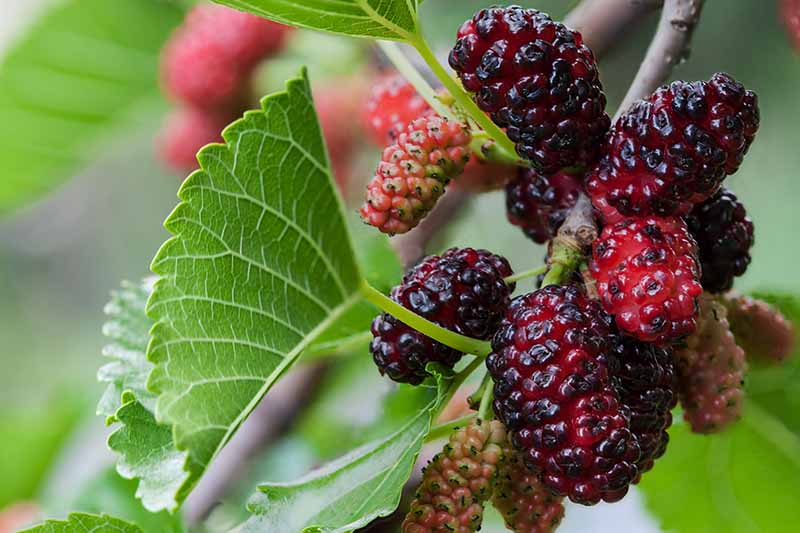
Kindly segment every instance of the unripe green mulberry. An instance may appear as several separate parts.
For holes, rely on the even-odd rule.
[[[679,374],[678,386],[680,400],[684,410],[684,417],[690,424],[695,433],[714,433],[722,430],[740,417],[743,403],[743,377],[746,370],[745,353],[736,343],[728,322],[726,309],[712,296],[705,294],[700,299],[700,313],[696,332],[688,338],[686,347],[674,353]]]
[[[506,430],[500,421],[485,421],[476,419],[451,434],[449,441],[424,469],[423,478],[402,527],[402,533],[470,533],[478,530],[482,523],[484,502],[490,498],[498,467],[503,457],[503,445],[506,441]]]
[[[500,512],[508,529],[517,533],[551,533],[558,527],[564,515],[563,497],[555,496],[544,486],[536,475],[527,470],[517,452],[511,447],[510,443],[506,443],[503,462],[500,467],[492,501],[493,506]]]

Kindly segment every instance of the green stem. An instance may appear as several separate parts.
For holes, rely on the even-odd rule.
[[[483,377],[479,386],[467,399],[468,404],[472,409],[477,410],[480,404],[486,389],[488,387],[492,386],[492,382],[491,377],[487,371]]]
[[[442,103],[439,99],[434,90],[418,71],[416,68],[403,53],[395,42],[383,41],[378,41],[378,45],[386,56],[392,63],[398,72],[404,76],[414,87],[416,90],[439,115],[453,121],[459,121],[451,109]]]
[[[509,153],[516,153],[515,145],[501,128],[496,125],[477,105],[456,80],[452,78],[439,62],[425,40],[421,35],[415,34],[408,43],[416,48],[418,52],[451,95],[459,106],[505,151]]]
[[[478,417],[483,420],[489,420],[492,414],[491,409],[492,402],[493,396],[493,388],[490,384],[484,391],[478,411]]]
[[[479,367],[483,365],[485,358],[486,357],[476,356],[465,368],[455,375],[448,388],[445,397],[441,403],[436,415],[437,417],[450,402],[459,388],[460,388],[469,376]]]
[[[545,266],[538,267],[524,271],[516,273],[503,279],[507,285],[524,279],[537,276],[546,272],[548,268],[545,264]]]
[[[500,146],[484,131],[475,131],[470,146],[473,152],[484,161],[508,165],[519,166],[528,168],[531,164],[530,162],[520,158],[515,152],[507,152]]]
[[[476,417],[477,413],[472,413],[448,422],[433,426],[425,439],[425,442],[430,442],[438,439],[447,437],[456,430],[463,427]]]
[[[467,337],[446,329],[420,316],[391,299],[370,285],[364,280],[361,285],[361,293],[365,299],[410,327],[447,346],[462,352],[484,357],[491,352],[491,346],[489,342]]]
[[[549,260],[550,268],[542,282],[542,287],[550,285],[561,285],[567,280],[569,276],[579,265],[583,259],[583,256],[579,250],[554,240],[550,258]]]

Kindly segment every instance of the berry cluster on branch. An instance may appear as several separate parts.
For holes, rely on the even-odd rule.
[[[461,123],[441,117],[410,84],[395,75],[379,80],[363,114],[376,143],[387,146],[360,213],[366,222],[391,235],[410,231],[431,211],[451,179],[458,187],[472,166],[493,164],[479,143],[493,143],[477,125],[489,117],[515,143],[517,155],[503,158],[492,176],[482,177],[483,190],[505,188],[507,219],[535,243],[548,243],[547,272],[526,272],[540,277],[537,290],[510,299],[517,278],[503,258],[485,251],[458,249],[427,258],[409,272],[390,297],[406,309],[451,332],[492,343],[486,361],[488,376],[471,404],[482,421],[494,415],[509,433],[492,501],[513,531],[553,531],[563,515],[563,497],[584,505],[621,500],[667,450],[673,408],[680,401],[692,429],[702,434],[722,430],[741,414],[746,351],[779,361],[791,351],[794,335],[784,318],[765,303],[724,294],[749,266],[754,230],[743,205],[722,181],[738,170],[756,135],[760,121],[757,97],[726,73],[716,73],[707,81],[672,81],[627,108],[611,125],[594,55],[578,33],[537,10],[513,6],[482,9],[460,27],[449,60],[467,93],[487,116],[466,118],[465,109],[450,108]],[[463,352],[432,338],[433,331],[384,312],[373,321],[371,351],[380,371],[396,381],[418,384],[428,377],[424,366],[432,361],[454,369]],[[480,521],[485,494],[453,500],[456,488],[441,482],[447,448],[428,469],[404,531],[473,531]],[[474,371],[475,360],[461,374]]]

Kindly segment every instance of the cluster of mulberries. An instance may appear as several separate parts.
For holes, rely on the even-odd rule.
[[[454,333],[492,342],[486,364],[493,388],[492,409],[508,440],[493,442],[491,469],[481,467],[488,422],[454,432],[449,446],[429,465],[403,531],[474,531],[480,526],[484,501],[491,497],[510,530],[552,532],[563,517],[563,498],[585,505],[621,500],[666,451],[673,410],[679,401],[693,432],[718,432],[739,417],[742,405],[746,352],[781,361],[793,348],[793,331],[785,318],[762,302],[723,294],[748,267],[755,229],[740,201],[722,182],[739,168],[759,128],[757,96],[722,72],[703,82],[672,82],[635,104],[611,127],[594,57],[579,34],[533,9],[514,6],[483,9],[462,25],[448,61],[478,105],[515,142],[518,155],[530,163],[508,179],[502,169],[467,186],[464,171],[483,163],[470,152],[470,125],[451,122],[437,115],[407,82],[396,76],[386,77],[375,87],[364,116],[376,142],[389,145],[368,190],[361,218],[388,234],[408,232],[430,211],[450,179],[472,190],[490,190],[504,183],[507,218],[537,244],[553,241],[573,206],[591,203],[601,232],[579,272],[566,272],[560,282],[511,299],[514,288],[503,281],[512,273],[506,260],[483,250],[455,249],[426,259],[407,274],[390,296],[403,307]],[[453,368],[463,354],[431,338],[385,312],[373,320],[371,352],[380,372],[399,382],[419,384],[428,376],[428,362]],[[476,432],[467,460],[463,443],[470,432]]]
[[[506,440],[505,427],[499,422],[476,419],[450,435],[449,441],[424,469],[421,483],[402,526],[402,533],[419,533],[440,532],[469,533],[478,531],[482,524],[484,502],[490,498],[497,475],[497,469],[503,458],[503,445]]]
[[[178,171],[188,171],[197,167],[196,154],[203,145],[222,140],[221,130],[243,112],[250,100],[250,76],[259,62],[281,50],[289,31],[288,27],[250,14],[213,4],[202,4],[193,8],[172,35],[162,51],[160,68],[162,90],[178,106],[167,119],[158,141],[162,158],[167,165]]]

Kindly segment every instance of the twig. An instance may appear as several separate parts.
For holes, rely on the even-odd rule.
[[[404,269],[407,270],[414,266],[425,254],[425,250],[429,242],[438,231],[449,223],[468,202],[470,195],[463,191],[451,188],[438,202],[436,206],[420,224],[408,233],[391,238],[391,243]]]
[[[326,367],[322,364],[300,366],[280,380],[242,425],[231,440],[212,463],[196,487],[189,495],[183,507],[183,514],[188,524],[195,525],[205,519],[225,494],[232,483],[241,478],[253,458],[291,426],[298,412],[314,399],[313,393],[324,373]]]
[[[582,251],[586,250],[598,236],[598,229],[594,220],[593,209],[591,202],[585,194],[581,193],[576,202],[563,223],[560,227],[554,240],[566,243],[572,247]]]
[[[674,67],[687,57],[691,38],[700,16],[704,0],[666,0],[663,9],[657,31],[647,51],[644,59],[622,103],[619,107],[615,120],[623,113],[628,110],[633,103],[647,96],[668,79]]]
[[[663,0],[585,0],[568,14],[564,21],[567,26],[578,31],[582,34],[587,45],[592,49],[596,56],[602,55],[614,44],[619,42],[620,36],[631,28],[634,22],[654,11],[662,5]]]

